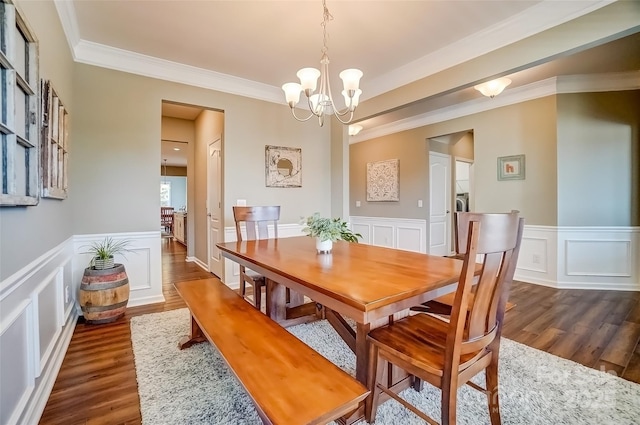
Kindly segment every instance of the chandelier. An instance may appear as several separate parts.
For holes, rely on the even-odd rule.
[[[306,121],[314,116],[318,117],[319,125],[323,127],[325,115],[334,114],[338,120],[344,124],[348,124],[352,121],[355,110],[359,102],[359,98],[362,92],[359,88],[359,81],[363,75],[362,71],[355,69],[349,69],[342,71],[339,75],[343,82],[343,89],[342,94],[345,101],[346,108],[341,111],[336,107],[332,96],[329,78],[329,63],[327,42],[328,38],[326,24],[333,19],[326,5],[326,0],[323,0],[323,20],[321,24],[323,31],[323,44],[320,70],[313,68],[304,68],[299,70],[296,75],[300,79],[300,83],[287,83],[282,86],[286,100],[291,109],[294,118],[299,121]],[[295,112],[295,106],[299,103],[301,91],[305,93],[311,113],[306,118],[299,118]],[[320,78],[320,87],[316,93],[318,78]],[[344,118],[347,114],[349,118]]]

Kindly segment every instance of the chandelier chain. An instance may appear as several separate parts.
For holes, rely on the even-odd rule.
[[[327,6],[326,5],[326,0],[323,0],[323,10],[324,8],[323,16],[323,20],[321,24],[321,25],[323,29],[323,43],[322,54],[326,54],[328,50],[327,44],[328,46],[328,41],[327,24],[328,22],[334,19],[332,15],[330,13]]]

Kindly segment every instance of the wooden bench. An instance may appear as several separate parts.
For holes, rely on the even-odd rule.
[[[324,424],[347,414],[356,409],[369,393],[362,384],[312,349],[244,300],[234,291],[215,278],[175,283],[175,287],[191,312],[191,335],[179,343],[181,349],[198,342],[208,341],[216,347],[227,364],[251,398],[263,422],[269,424],[295,425],[300,424]]]

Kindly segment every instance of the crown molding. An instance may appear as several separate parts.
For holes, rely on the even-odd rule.
[[[362,100],[371,98],[421,79],[506,46],[594,11],[610,4],[616,0],[585,1],[571,1],[559,2],[555,0],[545,0],[540,3],[490,27],[466,37],[445,47],[367,82]]]
[[[394,89],[479,56],[537,33],[566,22],[610,4],[614,0],[599,0],[560,2],[553,0],[546,0],[510,18],[399,68],[389,73],[367,82],[364,100]],[[75,61],[105,68],[151,77],[281,104],[285,103],[279,87],[153,57],[88,41],[81,39],[73,0],[54,0],[59,17]]]
[[[640,89],[640,71],[630,71],[630,72],[589,75],[574,75],[554,77],[505,91],[494,99],[483,97],[400,120],[368,129],[364,129],[358,135],[350,137],[350,145],[375,138],[445,121],[497,108],[557,94],[634,90]]]
[[[77,60],[75,50],[75,46],[80,42],[80,38],[77,17],[73,3],[73,1],[65,0],[53,0],[64,32],[72,54],[74,60]]]
[[[225,74],[162,59],[87,41],[81,40],[75,47],[75,53],[76,61],[82,63],[179,83],[228,93],[276,103],[284,103],[283,97],[279,88],[269,85]]]
[[[135,74],[223,92],[257,99],[275,103],[284,104],[284,99],[279,88],[269,85],[229,75],[149,56],[88,41],[81,39],[73,0],[54,0],[57,11],[74,60],[77,62]]]

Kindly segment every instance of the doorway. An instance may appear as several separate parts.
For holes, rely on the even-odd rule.
[[[474,211],[474,203],[473,179],[474,171],[474,134],[472,129],[429,138],[429,196],[430,204],[428,230],[428,253],[436,255],[451,255],[453,244],[453,216],[455,211]]]
[[[456,197],[455,212],[468,212],[472,211],[473,166],[473,162],[469,160],[465,159],[456,158],[455,163],[455,195]]]
[[[221,136],[217,136],[214,141],[208,145],[207,170],[207,187],[208,195],[207,199],[208,235],[208,270],[217,276],[222,278],[223,266],[223,262],[220,252],[216,244],[224,241],[223,232],[224,230],[222,222],[222,198],[221,194],[222,168],[221,156],[222,150]]]
[[[450,155],[434,152],[429,152],[429,201],[430,205],[429,224],[429,255],[446,256],[451,253],[451,247],[450,243],[451,235],[451,159]]]
[[[161,133],[162,139],[182,142],[186,148],[186,205],[180,212],[183,219],[183,235],[180,241],[186,248],[184,261],[193,262],[208,272],[213,272],[222,278],[222,268],[210,263],[209,243],[211,223],[209,212],[210,185],[214,185],[218,194],[217,209],[211,214],[215,216],[217,233],[216,238],[217,242],[224,241],[224,229],[222,189],[223,185],[221,168],[223,161],[222,136],[224,132],[224,112],[199,106],[166,101],[162,101],[162,124]],[[209,173],[209,145],[217,139],[219,145],[215,150],[219,170],[213,178]],[[177,242],[174,234],[171,242]]]

